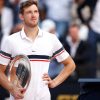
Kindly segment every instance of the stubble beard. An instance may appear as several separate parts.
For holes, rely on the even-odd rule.
[[[30,27],[31,28],[37,27],[38,26],[38,22],[33,24],[25,22],[24,22],[26,26]]]

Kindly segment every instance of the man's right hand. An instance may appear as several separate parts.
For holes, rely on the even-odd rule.
[[[14,98],[17,99],[23,99],[24,97],[24,93],[25,89],[21,87],[17,87],[16,85],[12,85],[11,89],[9,89],[9,91]]]
[[[0,85],[9,91],[14,98],[17,99],[23,99],[24,97],[25,89],[21,87],[23,86],[17,85],[15,83],[8,81],[6,74],[5,76],[5,72],[6,66],[4,65],[0,65]],[[14,78],[14,80],[15,80],[15,79]]]

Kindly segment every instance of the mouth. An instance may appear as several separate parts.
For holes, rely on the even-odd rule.
[[[38,20],[36,18],[32,18],[31,20]]]

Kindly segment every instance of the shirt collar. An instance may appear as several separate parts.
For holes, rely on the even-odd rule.
[[[28,39],[28,38],[25,33],[24,30],[24,26],[21,31],[21,37],[24,38]],[[43,36],[43,34],[42,30],[38,27],[39,30],[38,33],[37,37],[39,37]]]

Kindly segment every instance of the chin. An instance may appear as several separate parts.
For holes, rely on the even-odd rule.
[[[39,24],[33,24],[29,25],[29,26],[33,28],[37,26]]]

